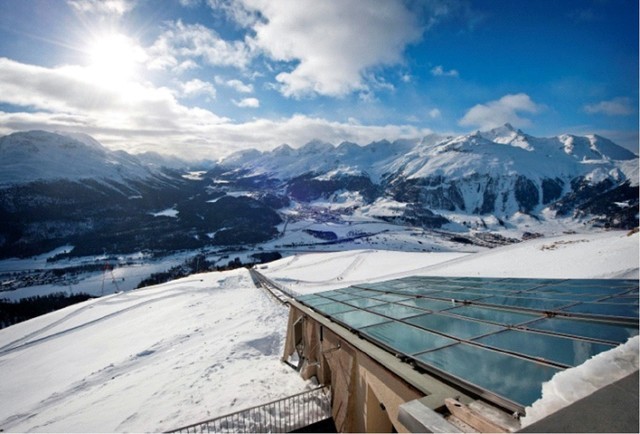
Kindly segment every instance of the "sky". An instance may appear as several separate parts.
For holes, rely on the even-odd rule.
[[[490,129],[508,122],[530,135],[547,137],[562,134],[600,134],[638,154],[638,2],[634,0],[481,0],[0,0],[0,134],[36,129],[87,133],[109,147],[135,153],[149,151],[173,154],[187,159],[218,158],[249,147],[264,150],[286,143],[297,148],[314,138],[336,144],[347,140],[365,145],[374,140],[422,137],[430,133],[461,134]]]

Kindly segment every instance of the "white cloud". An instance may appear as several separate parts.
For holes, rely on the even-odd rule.
[[[320,2],[312,0],[284,0],[275,2],[267,0],[243,0],[244,9],[259,12],[262,19],[250,23],[255,34],[248,42],[275,61],[290,62],[289,69],[277,74],[275,78],[280,85],[279,89],[285,96],[294,97],[316,94],[332,96],[343,96],[354,91],[366,90],[368,83],[366,73],[369,68],[402,63],[405,46],[420,39],[424,29],[416,16],[401,1],[373,0],[364,2],[357,0],[328,0]]]
[[[268,149],[286,142],[297,147],[315,138],[335,143],[347,140],[367,144],[373,140],[421,137],[432,131],[404,125],[366,126],[350,120],[346,123],[336,122],[300,115],[274,120],[260,119],[243,123],[234,123],[205,109],[185,106],[178,101],[170,89],[135,82],[113,86],[96,84],[92,78],[90,69],[78,67],[47,68],[19,63],[9,59],[0,58],[0,103],[9,104],[16,109],[27,108],[22,111],[0,112],[0,134],[33,129],[81,132],[91,135],[107,146],[132,152],[154,151],[178,155],[188,158],[216,158],[247,147]],[[205,82],[190,81],[183,89],[193,92],[207,88]]]
[[[530,125],[530,120],[520,116],[519,113],[527,113],[534,114],[543,109],[543,106],[535,103],[527,94],[521,93],[516,94],[508,94],[499,99],[483,104],[478,104],[471,108],[458,123],[462,126],[476,126],[482,129],[490,129],[509,123],[516,127],[524,127]]]
[[[83,14],[104,15],[112,15],[121,16],[130,11],[134,7],[134,2],[130,0],[67,0],[67,4],[77,11]]]
[[[216,90],[211,83],[207,82],[197,79],[193,79],[184,83],[180,83],[180,87],[183,95],[187,97],[192,97],[202,95],[206,95],[210,97],[215,99],[216,95]]]
[[[252,56],[248,46],[242,41],[227,41],[221,38],[215,31],[200,24],[184,24],[181,20],[168,24],[166,30],[160,35],[149,49],[148,52],[152,60],[148,63],[151,69],[167,69],[184,68],[185,63],[194,59],[200,59],[211,66],[230,66],[243,69],[248,65]],[[187,63],[188,67],[193,67],[191,63]]]
[[[145,135],[166,136],[169,131],[182,131],[223,122],[227,120],[200,108],[181,105],[175,98],[172,91],[164,87],[156,88],[147,83],[129,82],[96,82],[91,68],[72,66],[48,68],[24,64],[0,57],[0,103],[29,108],[30,114],[15,114],[11,118],[15,125],[20,120],[26,120],[29,126],[37,119],[43,128],[48,128],[48,124],[58,125],[62,116],[68,126],[74,125],[79,131],[100,135],[112,135],[126,141],[143,131]],[[196,87],[192,83],[184,89],[195,91]]]
[[[200,2],[202,0],[179,0],[179,3],[184,7],[193,7],[197,6]]]
[[[441,111],[435,107],[428,112],[429,117],[433,119],[440,118],[441,116]]]
[[[442,65],[438,65],[433,68],[430,71],[433,76],[457,77],[459,77],[459,73],[456,69],[448,70],[448,71],[444,69]]]
[[[604,114],[610,116],[625,116],[633,114],[635,111],[631,99],[627,97],[618,97],[613,99],[592,104],[588,104],[583,107],[585,111],[590,114]]]
[[[232,100],[235,105],[239,107],[248,108],[259,108],[260,104],[259,100],[256,98],[245,98],[239,101],[233,100]]]
[[[236,79],[225,80],[217,75],[215,79],[216,84],[223,85],[231,88],[240,93],[252,93],[254,89],[252,84],[246,84],[240,80]]]
[[[89,68],[75,67],[48,68],[24,64],[0,57],[0,102],[13,106],[12,112],[0,112],[0,135],[19,131],[37,129],[82,132],[91,135],[104,144],[114,149],[124,149],[130,152],[154,151],[178,155],[187,158],[216,158],[244,148],[270,149],[285,142],[298,147],[314,138],[335,143],[347,140],[363,144],[382,139],[415,138],[429,134],[431,130],[405,125],[384,125],[380,126],[362,125],[352,119],[345,123],[299,115],[278,119],[257,119],[249,122],[235,123],[208,110],[181,104],[170,89],[133,82],[116,85],[95,83]],[[191,81],[184,85],[185,90],[195,92],[199,89],[207,89],[206,82]]]

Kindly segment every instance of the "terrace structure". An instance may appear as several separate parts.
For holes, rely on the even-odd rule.
[[[522,429],[520,420],[527,408],[541,397],[542,385],[557,373],[582,364],[593,356],[615,348],[638,334],[638,280],[473,278],[415,276],[294,297],[290,302],[290,316],[283,360],[295,365],[305,379],[316,377],[321,385],[330,385],[332,392],[332,414],[337,430],[343,432],[513,432]],[[528,428],[537,431],[599,431],[638,432],[638,378],[636,365],[634,374],[597,392],[587,403],[580,401],[555,414],[550,415]],[[583,417],[584,412],[602,415],[591,419]]]

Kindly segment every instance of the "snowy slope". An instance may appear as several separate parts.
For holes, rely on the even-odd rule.
[[[219,161],[223,165],[243,168],[253,175],[266,174],[279,179],[286,179],[310,172],[321,173],[337,169],[367,174],[377,183],[384,174],[414,178],[443,175],[449,177],[460,177],[475,174],[501,175],[515,173],[536,179],[579,176],[590,170],[581,163],[587,161],[597,161],[612,167],[611,160],[630,160],[637,159],[636,155],[605,138],[595,135],[583,136],[565,135],[549,138],[536,138],[513,128],[509,123],[493,130],[452,137],[433,135],[427,136],[420,141],[400,140],[392,143],[387,141],[374,142],[365,146],[345,142],[335,147],[327,143],[313,141],[296,150],[285,144],[269,152],[242,151]]]
[[[626,202],[636,210],[637,202],[631,204],[638,195],[633,190],[637,184],[638,156],[598,135],[578,136],[566,134],[555,137],[541,138],[531,136],[506,124],[500,128],[452,137],[429,135],[418,141],[374,142],[365,146],[346,142],[334,147],[327,143],[314,141],[298,149],[283,145],[269,152],[243,151],[220,161],[221,166],[231,169],[227,174],[228,179],[258,176],[281,182],[281,187],[297,199],[307,201],[353,191],[362,194],[361,207],[381,198],[415,205],[414,210],[429,210],[437,213],[456,212],[472,215],[494,215],[507,222],[518,212],[542,217],[545,210],[558,211],[561,215],[589,219],[595,225],[629,228],[637,221],[635,214],[617,209],[612,202]],[[427,219],[427,224],[435,224]]]
[[[0,330],[0,428],[6,431],[110,432],[115,431],[161,431],[196,422],[296,393],[313,386],[280,362],[288,311],[253,285],[245,269],[226,272],[195,275],[169,283],[92,300]],[[384,280],[409,275],[577,277],[615,277],[638,278],[639,235],[612,231],[536,240],[474,254],[436,253],[410,253],[386,251],[357,251],[293,256],[269,264],[259,271],[301,293],[319,291],[369,280]]]
[[[87,135],[79,134],[60,134],[41,131],[30,131],[11,134],[0,138],[0,184],[17,184],[39,180],[68,179],[74,180],[90,178],[95,179],[105,178],[117,180],[146,178],[151,175],[149,169],[136,157],[122,151],[111,151]]]
[[[161,431],[282,397],[303,390],[307,385],[298,375],[279,361],[288,311],[254,287],[246,270],[193,276],[165,285],[113,295],[90,301],[2,330],[0,334],[0,396],[0,427],[6,431],[93,432],[138,431]]]
[[[379,182],[382,175],[387,172],[390,164],[412,149],[419,142],[407,140],[399,140],[392,142],[384,140],[362,146],[349,142],[344,142],[335,147],[330,144],[317,141],[312,141],[297,149],[285,144],[280,146],[269,152],[247,151],[241,151],[223,159],[219,163],[224,166],[239,167],[247,171],[250,176],[263,175],[280,179],[288,179],[308,173],[315,173],[324,174],[331,171],[333,177],[342,174],[366,174],[375,182]]]

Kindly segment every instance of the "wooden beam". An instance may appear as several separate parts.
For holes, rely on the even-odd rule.
[[[500,425],[493,421],[490,421],[464,404],[452,398],[445,398],[445,404],[450,413],[454,416],[475,429],[479,432],[484,433],[490,432],[499,433],[506,433],[511,431],[507,428]]]

